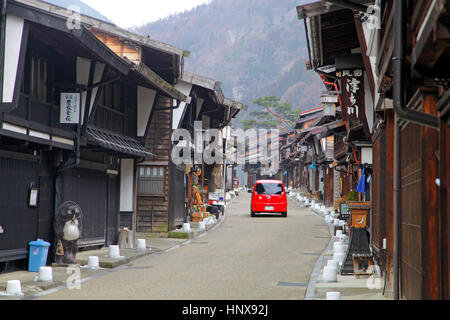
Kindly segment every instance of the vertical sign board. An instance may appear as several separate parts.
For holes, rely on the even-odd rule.
[[[61,93],[60,106],[60,123],[65,124],[79,124],[80,118],[80,93]]]
[[[364,88],[364,84],[363,69],[356,69],[354,70],[346,70],[342,71],[342,116],[344,120],[349,121],[360,120],[365,119],[365,103]]]

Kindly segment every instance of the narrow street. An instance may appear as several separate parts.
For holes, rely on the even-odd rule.
[[[287,218],[277,217],[261,217],[251,218],[249,212],[250,193],[243,192],[228,206],[225,219],[219,227],[204,236],[178,248],[162,254],[152,255],[130,264],[128,268],[119,268],[107,274],[82,283],[80,290],[64,289],[49,295],[43,296],[38,299],[60,300],[71,299],[122,300],[135,299],[139,300],[184,299],[189,300],[270,299],[280,300],[297,299],[304,299],[311,273],[317,259],[328,243],[329,229],[323,220],[306,210],[300,209],[299,205],[290,200]]]

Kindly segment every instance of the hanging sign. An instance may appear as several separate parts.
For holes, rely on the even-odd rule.
[[[346,70],[342,71],[342,115],[343,119],[348,121],[353,120],[365,119],[365,103],[364,88],[363,69],[357,69],[355,70]]]
[[[79,124],[80,116],[80,93],[61,93],[60,106],[60,123],[65,124]]]

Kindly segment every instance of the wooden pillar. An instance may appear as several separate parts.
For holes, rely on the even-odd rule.
[[[449,300],[450,298],[450,259],[450,219],[449,215],[450,205],[450,168],[449,164],[450,156],[450,124],[448,119],[442,119],[440,123],[440,199],[441,231],[441,257],[442,261],[441,263],[442,267],[441,271],[442,277],[442,299]]]
[[[440,238],[438,188],[435,181],[439,176],[438,160],[436,152],[439,150],[439,141],[438,130],[432,128],[423,126],[422,157],[423,155],[422,164],[423,175],[422,192],[423,196],[422,207],[422,299],[440,299],[440,291],[441,287],[440,276]],[[435,107],[437,100],[435,94],[424,94],[423,95],[422,108],[423,112],[437,115]]]
[[[385,292],[393,292],[394,270],[394,227],[394,182],[394,141],[395,119],[395,115],[393,110],[388,110],[386,114],[386,123],[385,150],[385,170],[386,170],[383,183],[385,184],[382,188],[384,194],[382,198],[385,203],[384,206],[384,212],[385,218],[380,221],[381,233],[387,238],[386,267],[387,283]]]

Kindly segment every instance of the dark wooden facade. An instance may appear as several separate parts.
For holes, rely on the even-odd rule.
[[[154,159],[146,159],[139,164],[139,174],[149,171],[160,172],[159,177],[152,176],[138,177],[138,191],[137,230],[141,232],[168,232],[180,227],[188,218],[192,196],[192,175],[193,164],[175,164],[172,158],[172,151],[179,141],[172,141],[172,135],[175,129],[182,129],[189,132],[192,144],[195,140],[194,133],[195,122],[200,123],[200,130],[215,128],[220,129],[229,124],[231,120],[239,111],[240,103],[225,98],[218,82],[186,71],[177,85],[191,98],[189,103],[183,103],[174,107],[172,98],[161,95],[157,97],[150,123],[145,139],[150,152],[156,156]],[[202,171],[199,183],[199,189],[211,187],[214,179],[212,175],[213,167],[203,163],[199,164]],[[148,189],[141,187],[145,184],[149,186],[153,183],[154,189]],[[204,200],[208,201],[207,193]]]
[[[155,159],[151,161],[146,161],[145,164],[140,166],[140,170],[163,170],[162,181],[162,188],[159,189],[159,194],[150,194],[145,192],[141,188],[140,184],[142,180],[138,180],[138,207],[137,228],[138,232],[165,232],[169,231],[169,220],[170,178],[171,171],[169,169],[171,146],[172,122],[172,110],[168,109],[154,112],[146,139],[146,143],[152,153],[156,155]],[[155,106],[158,109],[166,109],[172,106],[172,100],[164,96],[160,96]]]
[[[441,264],[442,268],[441,272],[442,276],[442,299],[450,299],[450,219],[449,215],[450,207],[450,167],[448,164],[450,160],[450,134],[449,107],[450,103],[449,98],[450,94],[448,90],[447,91],[438,103],[441,117],[440,124],[440,166],[439,170],[440,182],[440,192],[439,196],[440,200],[441,237],[441,251],[442,257]]]
[[[395,194],[391,188],[376,190],[386,197],[387,212],[386,225],[380,225],[380,230],[388,240],[387,256],[388,264],[388,288],[398,280],[398,291],[393,293],[400,299],[448,299],[448,278],[444,270],[448,270],[448,240],[446,236],[448,228],[445,218],[447,211],[442,198],[442,185],[437,185],[436,179],[446,175],[440,167],[448,168],[448,158],[442,157],[442,140],[445,140],[445,131],[438,130],[437,126],[431,126],[416,122],[411,122],[396,110],[399,126],[400,152],[396,155],[391,142],[395,137],[394,130],[395,122],[390,114],[386,120],[387,149],[386,166],[388,179],[394,171],[392,167],[396,157],[400,158],[399,209],[399,229],[395,230],[392,226],[394,222],[392,211]],[[437,103],[447,90],[444,83],[434,82],[424,85],[423,79],[444,77],[442,66],[448,59],[448,40],[443,39],[440,31],[445,24],[445,17],[448,17],[448,1],[402,1],[407,24],[405,53],[412,58],[405,62],[404,68],[408,70],[406,77],[405,103],[407,109],[434,116],[437,124],[438,112]],[[386,1],[382,8],[382,24],[378,62],[379,70],[379,91],[386,99],[380,99],[379,106],[387,100],[394,97],[393,85],[397,76],[393,70],[394,43],[402,40],[395,35],[396,6],[394,1]],[[394,280],[394,266],[392,262],[395,254],[393,245],[394,235],[399,237],[399,278]],[[392,178],[387,183],[393,183]]]
[[[310,66],[315,68],[334,63],[336,70],[352,61],[343,62],[342,57],[349,54],[349,49],[356,53],[360,47],[362,54],[362,64],[369,82],[365,88],[366,102],[373,100],[373,133],[369,134],[370,127],[356,123],[351,119],[347,122],[347,142],[369,138],[364,143],[371,142],[373,150],[372,181],[372,206],[370,230],[371,236],[370,240],[376,262],[385,267],[387,283],[384,294],[393,295],[397,299],[449,299],[448,174],[448,115],[449,103],[448,78],[449,50],[448,30],[449,12],[449,1],[388,1],[378,1],[381,21],[379,26],[370,25],[371,22],[361,22],[358,10],[351,10],[345,2],[326,6],[321,1],[298,7],[299,18],[311,17],[312,60]],[[343,41],[339,43],[327,34],[345,22],[334,20],[339,15],[346,21],[350,22],[352,14],[356,30],[343,29],[343,33],[356,31],[357,46],[352,48]],[[357,147],[346,152],[356,167],[361,160],[362,153]],[[355,186],[356,171],[351,167],[353,178],[341,186]],[[394,141],[399,138],[399,150],[395,150]],[[395,51],[397,47],[404,51],[405,59],[401,59],[401,50]],[[387,243],[386,251],[382,251],[384,238]],[[371,114],[369,109],[365,108],[366,116]],[[347,149],[336,144],[335,149]],[[399,71],[405,71],[403,80]],[[351,16],[344,17],[344,10]],[[404,16],[404,23],[397,23]],[[335,81],[327,79],[328,85]],[[398,160],[399,173],[395,165]],[[398,172],[399,181],[394,178]]]
[[[53,218],[58,207],[63,201],[74,200],[81,206],[83,213],[83,226],[79,247],[102,246],[117,243],[119,225],[133,226],[135,206],[136,161],[143,157],[154,157],[139,140],[139,125],[145,127],[151,114],[150,110],[153,106],[139,98],[139,88],[151,89],[182,101],[186,97],[161,78],[166,76],[162,71],[159,75],[142,63],[137,68],[102,42],[89,30],[90,23],[99,24],[110,33],[123,32],[113,26],[84,17],[80,29],[73,31],[67,29],[66,18],[37,3],[25,4],[7,0],[1,20],[1,32],[9,37],[2,37],[1,52],[7,63],[2,65],[1,74],[8,83],[1,92],[0,115],[0,169],[2,173],[0,202],[4,208],[9,208],[8,213],[0,215],[0,225],[4,231],[0,236],[0,262],[27,258],[28,242],[39,237],[52,243],[50,258],[54,249]],[[80,93],[81,99],[80,125],[60,123],[60,95],[63,91]],[[37,188],[39,192],[37,206],[27,205],[30,188]],[[18,69],[7,69],[15,60]],[[146,113],[148,118],[139,118],[140,113]],[[10,76],[15,76],[15,82],[8,81]],[[147,59],[152,55],[146,50],[145,55]],[[7,181],[14,181],[12,190]]]

